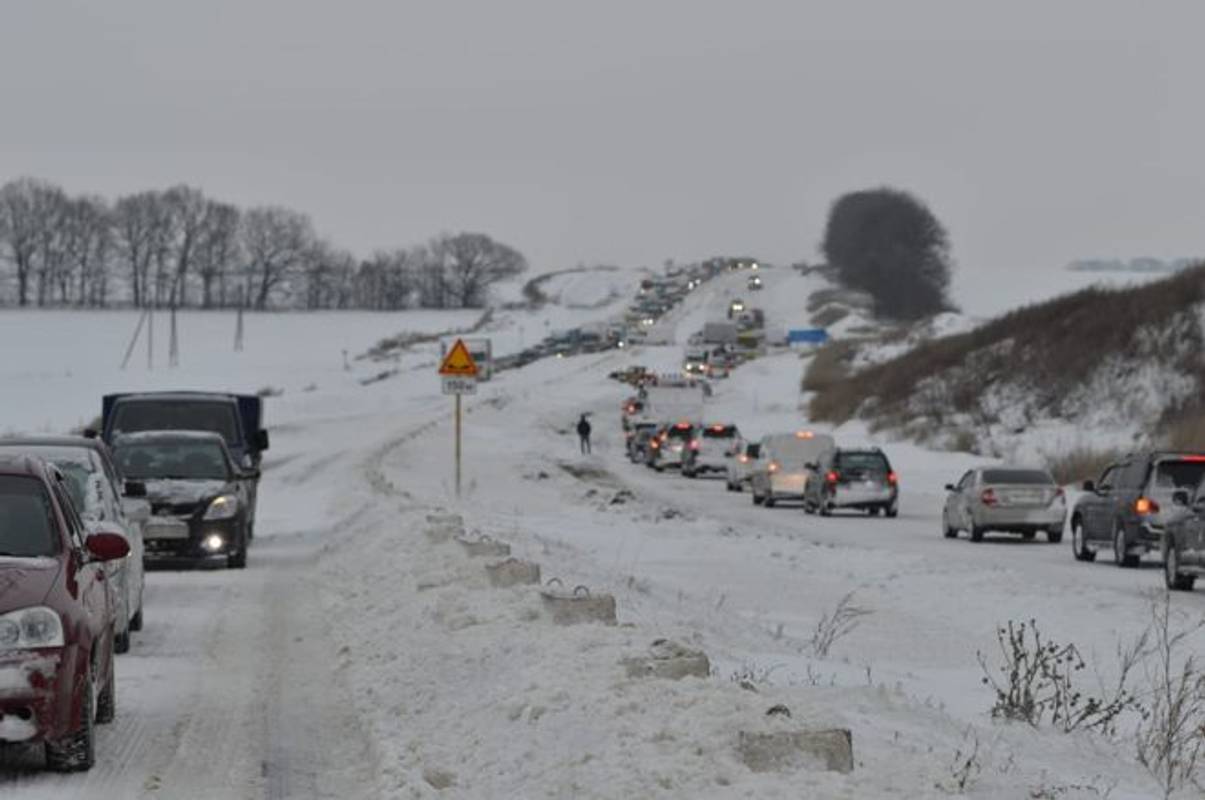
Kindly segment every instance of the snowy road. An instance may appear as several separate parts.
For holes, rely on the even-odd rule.
[[[170,798],[174,800],[212,800],[216,798],[311,798],[372,796],[371,751],[343,700],[311,574],[321,544],[322,532],[268,532],[257,538],[246,572],[155,572],[148,574],[146,630],[134,638],[132,652],[118,658],[118,716],[115,724],[98,729],[98,764],[89,774],[61,776],[41,772],[39,753],[6,752],[0,774],[0,796],[22,800],[38,798]]]

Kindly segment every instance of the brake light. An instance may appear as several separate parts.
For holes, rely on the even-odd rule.
[[[767,470],[771,473],[777,472],[779,468],[779,463],[772,461],[768,465]]]
[[[898,476],[894,471],[890,471],[887,475],[887,480],[888,484],[893,486],[897,485],[898,481]]]
[[[630,414],[634,414],[636,411],[636,407],[633,405],[628,405],[627,408],[627,413]]]
[[[660,442],[656,439],[650,440],[650,449],[657,450],[660,446]]]
[[[697,451],[700,446],[700,442],[696,439],[692,439],[689,444],[689,448],[693,451]]]
[[[1135,501],[1134,508],[1136,512],[1141,515],[1155,514],[1159,512],[1159,505],[1152,499],[1145,497],[1140,497]]]
[[[722,433],[725,429],[723,425],[713,425],[711,429],[713,432],[717,432]]]
[[[797,438],[804,439],[810,439],[814,437],[814,433],[809,430],[807,431],[798,431],[796,434]]]
[[[994,489],[988,488],[981,493],[981,501],[984,505],[993,506],[997,504],[998,500]]]
[[[831,484],[835,484],[839,482],[840,476],[838,472],[834,471],[829,471],[826,476],[826,481]]]
[[[675,425],[676,430],[686,430],[691,427],[690,423],[686,422],[680,422]]]
[[[742,454],[738,456],[738,460],[742,463],[748,463],[750,459],[748,455]]]
[[[1185,462],[1196,463],[1205,463],[1205,455],[1194,455],[1190,456],[1185,456],[1178,460]]]

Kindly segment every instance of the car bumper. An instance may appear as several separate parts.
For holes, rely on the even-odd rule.
[[[228,554],[236,551],[242,542],[243,521],[237,519],[213,521],[189,521],[187,538],[159,537],[148,531],[144,539],[144,565],[160,567],[206,565],[220,566],[226,564]],[[206,548],[203,543],[212,533],[222,537],[223,546],[216,551]]]
[[[974,514],[975,524],[979,527],[995,530],[1024,532],[1041,530],[1062,529],[1067,512],[1062,506],[1053,508],[998,508],[994,509],[980,508]]]
[[[722,457],[704,457],[691,460],[689,465],[691,469],[699,473],[710,472],[727,473],[728,469],[727,459]]]
[[[776,475],[769,480],[769,489],[775,498],[798,499],[803,499],[806,486],[806,475]]]
[[[73,645],[61,648],[47,648],[0,655],[0,742],[9,743],[29,742],[60,738],[75,729],[74,682],[71,677],[76,673],[77,648]]]

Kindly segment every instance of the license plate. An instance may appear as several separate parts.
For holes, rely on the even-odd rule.
[[[172,520],[170,521],[154,521],[148,522],[144,530],[144,537],[150,539],[187,539],[189,535],[189,529],[188,524],[180,521]]]

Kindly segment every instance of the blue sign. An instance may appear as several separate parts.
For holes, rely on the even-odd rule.
[[[809,329],[793,329],[788,331],[787,338],[788,344],[825,344],[830,339],[825,328],[811,328]]]

